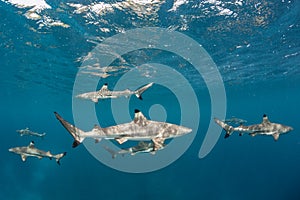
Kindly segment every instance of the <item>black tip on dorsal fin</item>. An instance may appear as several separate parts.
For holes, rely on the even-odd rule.
[[[104,83],[104,86],[108,86],[108,83]]]
[[[263,116],[264,118],[268,116],[266,115],[265,113]]]
[[[137,113],[139,113],[141,111],[137,109],[136,108],[134,112]]]
[[[34,147],[34,141],[31,141],[29,145],[28,146],[29,148]]]

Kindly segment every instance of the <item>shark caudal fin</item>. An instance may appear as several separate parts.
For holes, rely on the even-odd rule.
[[[54,112],[54,113],[56,117],[65,128],[71,135],[74,139],[74,141],[72,147],[74,148],[78,146],[78,145],[82,143],[85,138],[85,137],[82,136],[83,133],[84,135],[84,131],[76,127],[65,120],[56,112]]]
[[[151,83],[150,83],[146,85],[141,87],[135,91],[135,95],[138,96],[136,97],[142,100],[142,93],[144,92],[154,84],[152,81]]]
[[[231,126],[216,118],[214,118],[214,121],[226,131],[226,134],[224,138],[228,138],[233,132],[234,131],[234,127]]]
[[[58,165],[60,165],[60,159],[62,159],[66,154],[66,152],[63,153],[59,154],[58,154],[54,156]]]

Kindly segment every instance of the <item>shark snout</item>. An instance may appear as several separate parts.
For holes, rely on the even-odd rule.
[[[11,148],[7,150],[10,152],[15,152],[14,148]]]
[[[292,127],[288,126],[284,126],[282,129],[282,133],[286,133],[291,131],[294,129]]]
[[[181,127],[181,129],[180,130],[182,134],[186,134],[192,132],[192,129],[187,127]]]

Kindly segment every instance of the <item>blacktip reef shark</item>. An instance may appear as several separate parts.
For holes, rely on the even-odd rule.
[[[141,141],[135,146],[131,147],[122,149],[118,151],[115,151],[106,146],[103,147],[111,154],[113,159],[116,158],[116,157],[118,154],[123,156],[126,154],[135,155],[139,153],[150,153],[154,155],[155,154],[157,150],[160,150],[164,148],[165,147],[165,143],[160,149],[155,150],[154,149],[154,144],[153,142],[149,142]]]
[[[247,133],[252,136],[261,135],[269,135],[273,136],[273,137],[276,142],[279,138],[280,134],[284,134],[294,129],[292,127],[281,124],[275,123],[271,123],[268,118],[264,113],[263,118],[263,119],[261,124],[256,124],[247,126],[241,125],[237,127],[235,127],[231,126],[220,120],[216,118],[214,119],[216,123],[222,127],[226,132],[225,138],[227,138],[235,131],[240,132],[240,135],[244,134],[242,133]]]
[[[60,159],[64,157],[66,154],[66,152],[58,154],[55,155],[50,153],[50,151],[45,152],[45,151],[37,149],[35,146],[33,141],[32,140],[28,146],[10,148],[9,151],[18,154],[22,155],[21,156],[22,161],[26,162],[27,157],[31,156],[32,157],[36,157],[40,159],[44,158],[42,157],[46,157],[50,158],[50,161],[52,158],[56,159],[56,161],[60,166]]]
[[[26,135],[35,136],[39,137],[43,137],[47,134],[45,133],[40,133],[42,134],[35,132],[34,132],[30,130],[28,129],[30,128],[24,128],[26,129],[16,130],[16,132],[18,132],[21,136]]]
[[[154,84],[153,82],[146,85],[145,85],[134,91],[128,89],[121,91],[112,91],[108,89],[108,84],[106,83],[102,86],[100,90],[93,92],[89,92],[77,95],[76,97],[79,98],[85,99],[89,99],[96,103],[98,103],[99,98],[100,99],[117,98],[123,96],[128,97],[134,94],[138,98],[142,100],[142,93],[144,92]]]
[[[191,132],[192,129],[174,124],[149,120],[138,110],[136,109],[133,121],[126,123],[108,127],[102,128],[97,125],[90,131],[86,132],[76,127],[65,120],[57,113],[55,112],[56,117],[71,135],[74,139],[73,148],[77,146],[82,143],[85,138],[95,138],[96,142],[100,139],[115,139],[120,145],[128,140],[143,141],[151,140],[154,144],[154,149],[155,151],[163,147],[164,143],[166,139],[178,137],[186,134]]]

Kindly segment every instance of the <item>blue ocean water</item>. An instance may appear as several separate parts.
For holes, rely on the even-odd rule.
[[[0,171],[0,199],[196,199],[299,199],[300,165],[299,110],[300,95],[299,91],[300,77],[300,2],[283,0],[223,1],[210,0],[206,1],[88,1],[27,1],[1,0],[0,5],[0,39],[1,99],[0,116],[2,128]],[[162,169],[148,173],[125,173],[106,166],[93,157],[83,145],[73,149],[71,137],[55,118],[53,112],[57,111],[68,121],[73,122],[72,92],[77,73],[94,48],[110,37],[136,28],[158,27],[182,33],[201,44],[214,61],[222,77],[226,93],[226,117],[236,116],[247,120],[249,124],[261,123],[263,113],[269,116],[270,121],[286,124],[295,128],[289,133],[281,136],[276,143],[272,137],[257,136],[253,137],[245,135],[241,137],[235,134],[224,140],[224,130],[209,155],[199,159],[198,154],[208,128],[212,116],[210,91],[203,79],[188,62],[181,57],[156,49],[138,49],[129,53],[116,60],[106,72],[95,66],[97,74],[90,74],[91,78],[102,76],[98,88],[106,82],[113,87],[127,71],[146,63],[155,62],[170,66],[188,80],[197,95],[200,112],[199,126],[194,141],[185,153],[172,164]],[[137,107],[150,117],[149,109],[151,105],[159,104],[163,106],[167,113],[166,121],[173,123],[180,123],[180,106],[171,90],[161,85],[156,85],[143,95],[143,102],[131,96],[128,111],[133,117],[133,110]],[[55,153],[68,152],[59,165],[48,159],[29,158],[23,163],[20,156],[12,154],[8,149],[15,146],[27,146],[31,140],[35,141],[37,147]],[[115,125],[115,120],[110,110],[111,100],[106,100],[95,105],[99,122],[103,127]],[[48,133],[44,139],[17,135],[16,130],[26,127],[35,131]],[[178,80],[169,76],[160,78],[173,83],[175,88],[185,89],[176,84]],[[141,75],[147,82],[155,72],[151,69]]]

